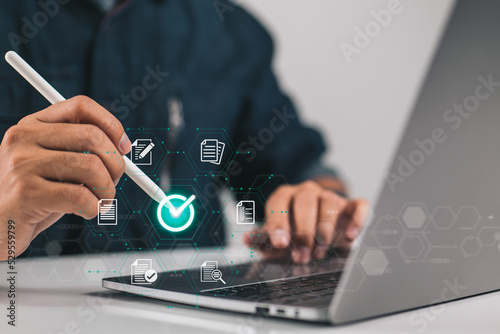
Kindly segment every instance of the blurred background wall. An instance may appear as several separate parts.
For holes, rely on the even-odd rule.
[[[453,4],[453,0],[372,0],[368,1],[334,0],[234,0],[238,4],[243,6],[258,17],[271,33],[275,40],[276,46],[275,68],[283,88],[292,96],[304,120],[322,131],[330,146],[324,161],[340,169],[351,187],[353,195],[367,198],[373,203],[381,185],[382,181],[416,98]],[[361,37],[357,28],[373,36]],[[343,53],[341,46],[348,51]],[[390,17],[384,14],[391,13]]]

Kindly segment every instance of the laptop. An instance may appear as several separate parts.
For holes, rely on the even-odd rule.
[[[201,256],[190,269],[174,272],[160,272],[154,283],[137,284],[135,275],[105,278],[102,282],[104,288],[200,307],[306,321],[341,324],[446,302],[500,289],[500,147],[500,2],[493,0],[463,0],[456,2],[399,146],[395,155],[368,223],[347,255],[333,250],[329,258],[303,266],[266,261],[230,266]]]

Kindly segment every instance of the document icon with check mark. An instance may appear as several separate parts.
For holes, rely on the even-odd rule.
[[[136,259],[134,263],[131,266],[131,284],[150,284],[156,281],[158,275],[155,270],[152,269],[152,259]]]

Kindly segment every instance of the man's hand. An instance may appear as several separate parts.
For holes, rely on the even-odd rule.
[[[266,258],[272,258],[286,256],[291,256],[294,262],[300,264],[306,264],[312,257],[319,259],[324,257],[329,247],[335,247],[348,248],[358,235],[368,210],[368,203],[363,200],[349,200],[321,186],[319,182],[307,181],[297,185],[285,185],[278,188],[272,193],[267,202],[268,212],[265,226],[257,232],[261,237],[251,237],[248,233],[244,239],[246,244],[261,250]]]
[[[121,124],[113,115],[89,98],[80,96],[54,105],[46,109],[26,117],[6,132],[0,145],[0,260],[7,260],[7,236],[8,220],[14,220],[15,228],[17,256],[21,254],[38,234],[57,221],[64,213],[71,213],[90,219],[97,215],[97,202],[101,199],[110,199],[115,197],[115,185],[124,172],[124,163],[121,155],[130,152],[131,144]]]

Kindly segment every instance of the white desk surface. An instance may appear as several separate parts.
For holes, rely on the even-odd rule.
[[[325,325],[258,317],[235,313],[195,308],[147,298],[112,292],[101,287],[101,278],[111,276],[109,273],[88,273],[89,268],[121,262],[119,253],[89,256],[18,260],[17,267],[18,276],[17,289],[17,324],[15,328],[7,325],[6,310],[8,301],[6,276],[7,266],[5,262],[0,263],[0,333],[45,333],[49,334],[72,333],[175,333],[189,334],[230,333],[242,334],[265,333],[275,334],[288,333],[395,333],[399,334],[428,333],[500,333],[500,291],[445,304],[437,314],[431,309],[412,311],[348,325],[334,327]],[[174,256],[180,264],[190,256],[182,249],[168,256]]]

